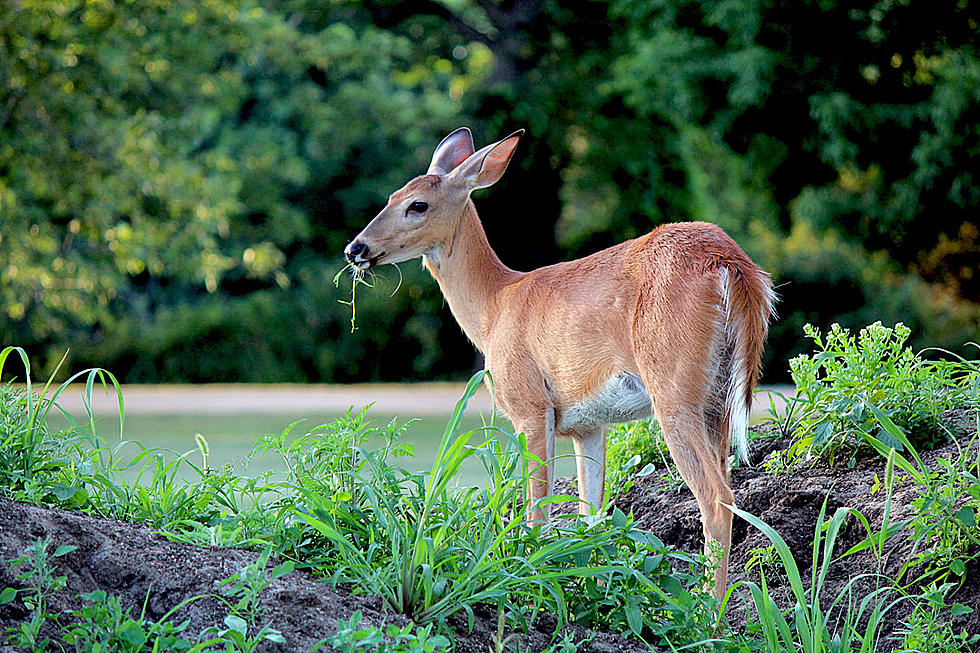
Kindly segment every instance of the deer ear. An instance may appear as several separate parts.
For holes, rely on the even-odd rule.
[[[516,147],[525,130],[522,129],[499,141],[483,148],[469,157],[453,171],[453,176],[459,179],[471,190],[490,186],[497,182],[503,175],[510,161]]]
[[[474,153],[474,145],[472,135],[468,128],[463,127],[456,130],[444,138],[435,149],[431,162],[426,174],[433,175],[441,175],[450,173],[471,155]]]

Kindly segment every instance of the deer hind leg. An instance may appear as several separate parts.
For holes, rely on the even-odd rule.
[[[695,496],[701,513],[706,550],[712,540],[720,545],[722,554],[714,574],[714,594],[720,598],[726,590],[728,562],[731,539],[732,513],[722,504],[731,504],[733,499],[728,470],[729,440],[725,418],[725,396],[730,355],[724,328],[724,315],[714,282],[707,277],[699,288],[692,284],[683,297],[672,297],[672,310],[665,316],[644,313],[644,308],[657,302],[641,303],[634,324],[634,353],[643,381],[651,395],[652,404],[672,457],[682,477]]]
[[[675,402],[655,401],[654,403],[667,445],[680,474],[695,496],[701,513],[706,553],[711,553],[710,541],[718,542],[722,552],[714,574],[714,593],[719,599],[726,591],[728,562],[731,540],[732,513],[722,504],[731,504],[734,498],[730,487],[726,456],[720,456],[715,434],[710,433],[704,416],[699,409],[679,406]]]
[[[603,506],[605,471],[605,431],[601,427],[585,433],[576,434],[572,436],[576,459],[579,499],[579,513],[583,515],[599,512]]]

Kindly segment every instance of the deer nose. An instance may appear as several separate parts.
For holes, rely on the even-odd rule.
[[[345,257],[352,263],[365,260],[368,254],[369,248],[363,242],[354,241],[347,246],[345,250]]]

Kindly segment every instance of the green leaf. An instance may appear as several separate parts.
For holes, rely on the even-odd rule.
[[[954,513],[955,518],[969,528],[974,529],[978,528],[973,507],[965,506]]]
[[[54,552],[51,557],[60,557],[65,555],[79,548],[75,545],[60,545]]]
[[[628,624],[632,632],[638,636],[642,634],[643,623],[639,603],[642,599],[635,597],[631,597],[625,609]]]
[[[270,578],[276,579],[291,573],[294,569],[295,562],[291,561],[287,561],[273,568],[270,573]]]
[[[232,630],[244,636],[247,635],[248,626],[246,621],[238,615],[233,614],[229,614],[224,620],[225,625]]]
[[[0,594],[0,605],[8,603],[14,600],[16,597],[18,590],[14,588],[6,587]]]
[[[612,524],[617,528],[622,528],[626,526],[627,522],[627,518],[625,514],[619,507],[615,507],[612,516]]]
[[[146,637],[141,626],[133,620],[128,620],[119,630],[119,637],[125,641],[135,646],[142,646],[146,641]]]
[[[52,494],[60,501],[66,501],[73,498],[79,491],[84,491],[83,488],[72,486],[68,486],[58,483],[51,488]]]
[[[271,630],[271,629],[265,633],[263,637],[266,640],[276,643],[285,645],[286,641],[282,634],[277,630]]]
[[[956,617],[964,615],[973,613],[974,609],[968,606],[958,603],[954,603],[950,608],[950,613],[952,617]]]

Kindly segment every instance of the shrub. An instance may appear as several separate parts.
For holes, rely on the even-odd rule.
[[[801,459],[827,456],[832,462],[841,450],[852,456],[863,442],[861,432],[870,432],[890,446],[901,449],[902,444],[877,425],[869,406],[874,406],[902,428],[916,447],[927,449],[947,440],[941,421],[942,413],[951,407],[976,401],[968,391],[977,381],[977,370],[964,362],[932,361],[923,360],[903,346],[911,332],[901,322],[890,328],[876,322],[860,330],[856,338],[847,330],[834,324],[825,338],[817,328],[807,324],[804,331],[817,347],[813,355],[799,355],[790,362],[791,374],[797,389],[797,405],[800,415],[793,442],[784,454],[783,462],[791,464]]]

